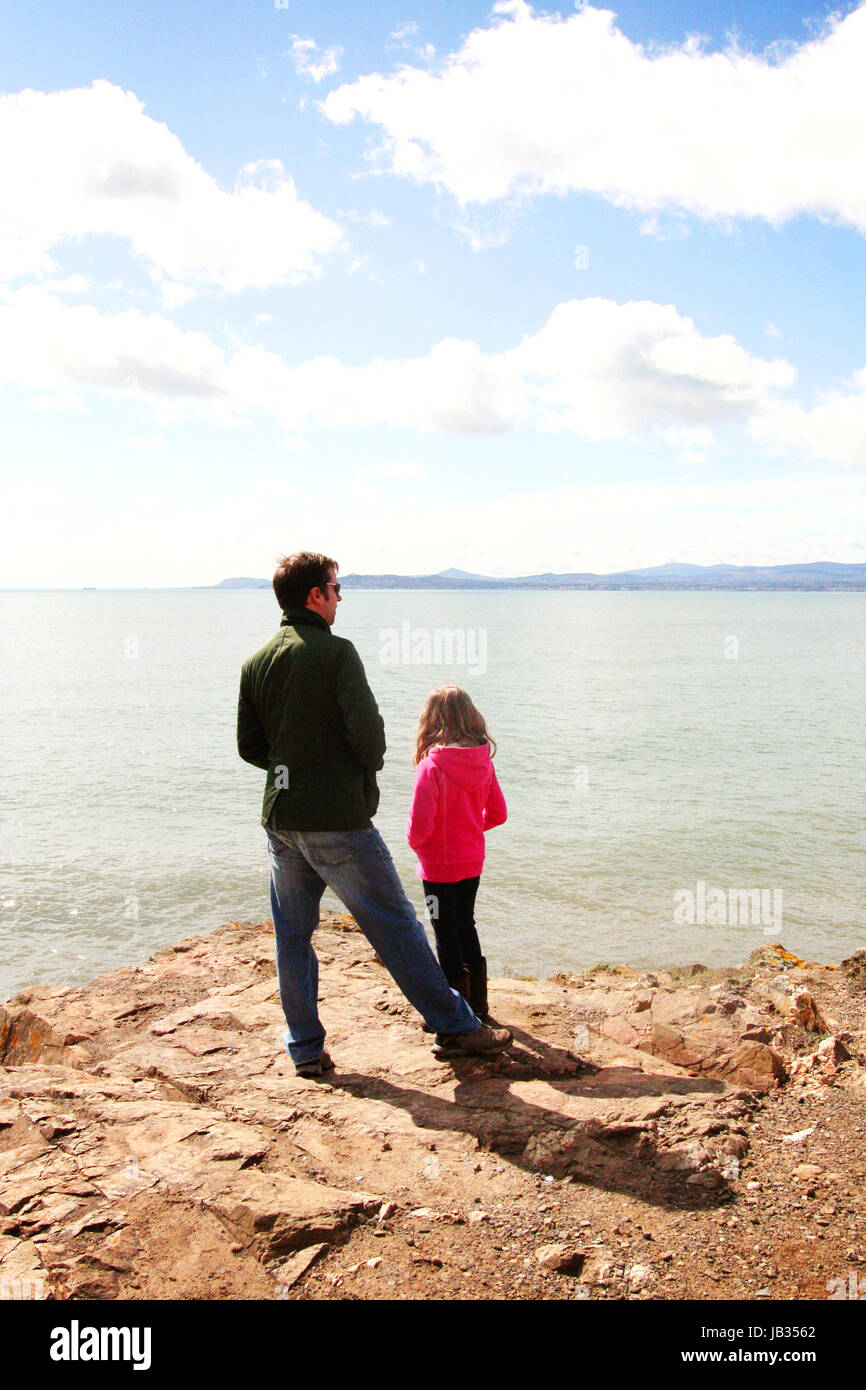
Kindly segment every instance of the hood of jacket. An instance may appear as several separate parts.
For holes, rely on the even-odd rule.
[[[441,746],[433,747],[426,755],[441,773],[468,791],[483,789],[491,781],[492,769],[489,744],[485,744],[477,747]]]

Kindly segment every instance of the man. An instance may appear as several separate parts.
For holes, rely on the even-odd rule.
[[[237,733],[238,751],[244,760],[267,770],[262,819],[268,835],[277,968],[281,1000],[287,1023],[287,1049],[299,1075],[318,1076],[334,1067],[323,1047],[325,1032],[318,1017],[318,962],[311,942],[325,886],[330,887],[346,906],[401,989],[445,1046],[476,1054],[501,1051],[512,1042],[509,1030],[483,1025],[460,995],[450,989],[398,878],[388,850],[371,821],[380,800],[375,773],[383,767],[385,747],[384,725],[353,643],[330,633],[341,598],[335,560],[303,551],[281,560],[272,584],[284,616],[277,634],[244,663],[241,676]]]

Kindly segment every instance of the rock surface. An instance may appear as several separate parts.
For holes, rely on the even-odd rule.
[[[26,990],[0,1010],[0,1296],[57,1298],[552,1297],[600,1297],[757,1297],[769,1279],[789,1279],[794,1296],[843,1271],[775,1248],[771,1259],[752,1260],[755,1229],[768,1216],[767,1185],[787,1217],[817,1199],[813,1240],[826,1242],[838,1223],[847,1261],[865,1260],[862,1198],[847,1195],[854,1157],[813,1162],[833,1147],[831,1115],[848,1139],[866,1104],[862,988],[845,973],[800,962],[780,947],[764,948],[742,971],[642,973],[603,969],[547,980],[491,980],[491,1010],[514,1029],[515,1047],[497,1059],[435,1058],[429,1037],[349,917],[331,915],[317,933],[322,1013],[337,1070],[322,1080],[298,1079],[284,1051],[270,924],[233,924],[158,953],[142,966],[105,975],[83,988]],[[715,1246],[733,1255],[739,1222],[748,1227],[748,1274],[732,1261],[716,1263]],[[766,1133],[770,1177],[756,1176],[756,1139]]]

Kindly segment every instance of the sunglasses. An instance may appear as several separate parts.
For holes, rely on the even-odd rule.
[[[341,586],[340,582],[330,581],[320,586],[324,591],[329,587],[334,587],[336,596],[339,596],[341,591]]]

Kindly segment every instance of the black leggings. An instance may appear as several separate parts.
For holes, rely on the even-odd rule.
[[[475,926],[474,907],[480,876],[441,884],[422,879],[428,909],[436,940],[437,955],[444,974],[449,981],[459,980],[464,966],[477,965],[482,959],[480,942]]]

